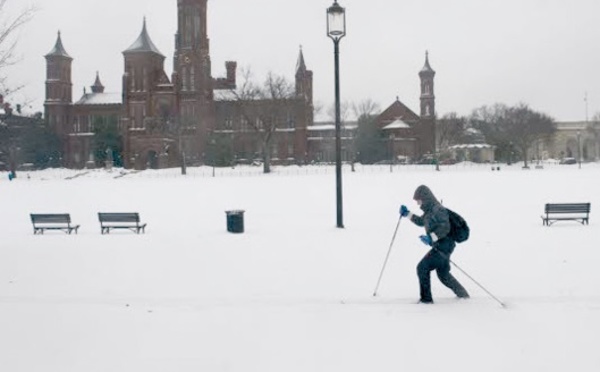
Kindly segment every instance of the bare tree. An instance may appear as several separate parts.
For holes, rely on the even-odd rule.
[[[0,95],[7,96],[23,87],[19,85],[10,88],[7,83],[6,68],[18,62],[15,52],[18,41],[17,34],[18,30],[33,17],[35,10],[32,6],[26,7],[21,10],[13,17],[8,15],[7,6],[8,0],[0,0]]]
[[[342,101],[340,104],[340,120],[341,124],[345,123],[348,119],[352,106],[348,101]],[[335,121],[335,104],[332,104],[327,110],[327,116],[333,121]]]
[[[476,129],[480,129],[486,137],[487,141],[499,147],[502,146],[510,152],[514,145],[520,152],[524,161],[524,167],[528,167],[528,154],[531,147],[536,141],[545,139],[554,133],[556,129],[555,121],[550,117],[542,113],[537,112],[531,109],[528,105],[521,103],[516,106],[510,107],[504,105],[498,104],[490,108],[485,106],[479,109],[475,110],[470,119]]]
[[[251,78],[251,73],[249,69],[242,71],[242,85],[234,92],[240,107],[240,114],[243,120],[255,132],[263,161],[263,173],[270,173],[274,134],[278,128],[285,128],[290,125],[293,108],[297,101],[294,87],[285,77],[269,72],[265,81],[262,86],[255,85]]]
[[[359,121],[361,117],[370,117],[376,115],[380,113],[380,107],[377,103],[370,99],[366,99],[352,105],[352,109],[355,116]]]
[[[437,134],[436,138],[437,140],[437,148],[441,150],[447,149],[449,146],[457,144],[462,141],[463,134],[466,128],[467,120],[464,116],[459,116],[455,111],[442,116],[441,118],[437,120],[437,126],[436,130]]]

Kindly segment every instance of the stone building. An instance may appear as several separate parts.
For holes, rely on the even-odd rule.
[[[557,130],[551,139],[544,141],[540,141],[533,146],[532,150],[533,158],[542,160],[551,159],[559,160],[565,158],[574,158],[583,162],[596,161],[600,159],[600,123],[583,121],[577,122],[557,122],[556,125]]]
[[[105,92],[98,73],[89,93],[85,91],[79,101],[73,102],[71,74],[73,59],[66,51],[59,33],[55,46],[46,56],[46,86],[45,117],[48,123],[62,139],[64,146],[64,165],[71,168],[80,168],[94,163],[94,151],[98,151],[95,141],[97,126],[115,123],[122,140],[120,155],[125,167],[138,169],[176,166],[183,163],[203,163],[226,142],[230,149],[230,156],[234,159],[254,157],[260,147],[256,142],[261,130],[247,124],[248,115],[240,115],[240,103],[235,95],[237,62],[225,61],[226,77],[212,77],[209,40],[207,32],[207,0],[177,0],[178,27],[176,35],[173,70],[170,76],[164,70],[165,57],[150,39],[145,19],[139,37],[123,52],[124,68],[120,93]],[[272,158],[298,162],[306,161],[306,128],[312,124],[313,117],[312,88],[312,72],[306,68],[301,50],[296,71],[296,95],[287,100],[281,111],[287,118],[282,128],[277,128],[270,141]],[[252,102],[255,112],[267,109],[277,102],[263,99]]]

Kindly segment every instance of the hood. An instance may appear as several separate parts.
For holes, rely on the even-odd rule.
[[[439,204],[439,202],[434,195],[430,189],[424,185],[420,185],[415,191],[413,198],[415,200],[421,200],[422,202],[421,209],[424,211],[429,211],[434,205]]]

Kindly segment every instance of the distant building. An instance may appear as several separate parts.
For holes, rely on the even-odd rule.
[[[115,122],[123,139],[123,166],[138,169],[177,166],[185,159],[191,163],[204,163],[214,149],[216,139],[219,146],[227,143],[232,159],[254,158],[259,150],[256,135],[240,113],[240,104],[231,93],[236,87],[237,62],[226,61],[226,77],[216,78],[212,77],[209,43],[207,32],[207,0],[177,0],[178,28],[176,35],[173,71],[170,76],[163,70],[165,57],[153,43],[148,33],[145,19],[139,37],[123,52],[124,64],[121,92],[106,92],[98,72],[90,92],[84,91],[80,99],[73,103],[71,73],[73,58],[66,52],[59,33],[54,48],[46,55],[47,67],[45,117],[48,123],[61,138],[64,144],[64,166],[72,168],[81,168],[94,162],[95,142],[95,126]],[[296,98],[286,102],[287,119],[285,126],[276,130],[272,142],[271,156],[274,162],[282,160],[305,163],[307,156],[307,129],[313,122],[313,103],[312,72],[306,68],[301,50],[295,74]],[[255,110],[275,103],[262,100],[253,103]]]
[[[398,98],[377,117],[376,124],[383,133],[384,139],[380,145],[387,148],[392,158],[400,161],[405,159],[418,160],[435,152],[435,105],[434,82],[435,72],[431,67],[426,53],[425,63],[419,74],[421,82],[420,107],[420,116],[415,113],[403,103]],[[335,125],[331,122],[319,122],[308,128],[308,138],[309,160],[314,161],[331,162],[335,161]],[[351,161],[356,158],[356,137],[358,127],[356,121],[341,123],[342,161]]]
[[[544,160],[547,159],[554,159],[559,160],[565,158],[574,158],[583,162],[600,160],[600,123],[583,121],[576,121],[574,122],[556,122],[557,130],[552,138],[544,141],[540,141],[534,145],[532,150],[533,158]]]

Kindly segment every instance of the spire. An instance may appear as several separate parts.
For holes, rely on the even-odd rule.
[[[65,49],[62,43],[61,37],[61,33],[59,30],[56,42],[54,48],[45,56],[48,57],[62,57],[72,59],[68,54]]]
[[[428,51],[426,51],[426,56],[425,63],[423,67],[419,73],[419,75],[430,74],[435,75],[435,72],[431,67],[429,63],[428,56]]]
[[[307,70],[304,58],[302,49],[302,45],[300,45],[300,49],[298,58],[297,63],[296,70],[296,74],[305,73]]]
[[[91,87],[92,92],[95,93],[103,93],[104,91],[104,87],[101,82],[99,76],[99,72],[96,73],[96,78],[94,83]]]
[[[148,34],[146,26],[146,18],[144,17],[142,30],[138,38],[130,47],[126,49],[123,53],[129,53],[146,52],[155,53],[161,56],[163,56],[161,52],[158,49],[153,43]]]

